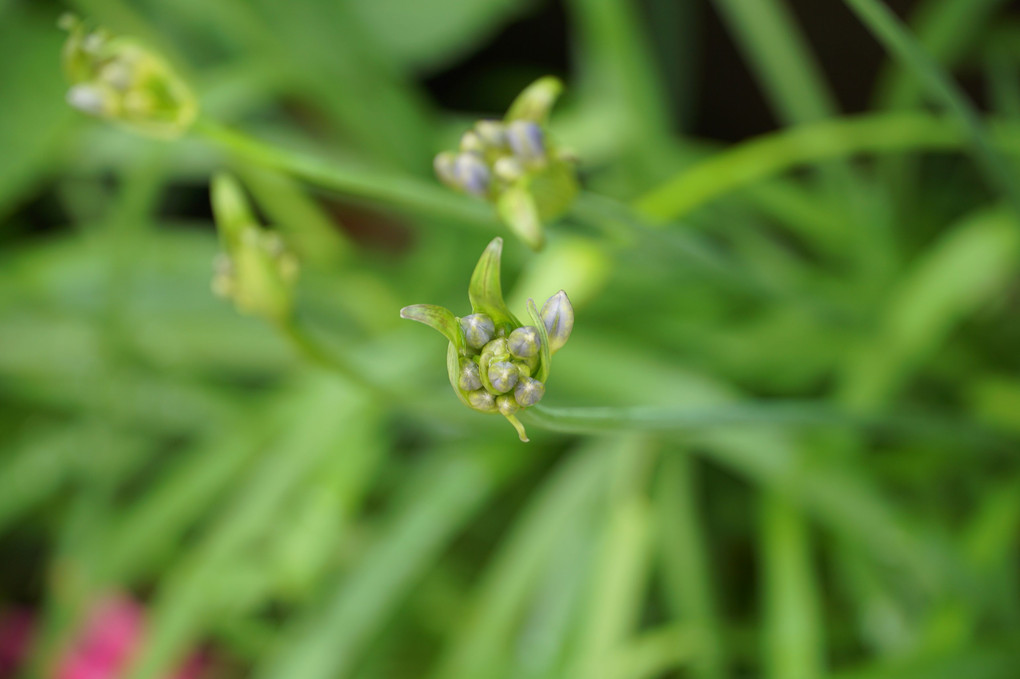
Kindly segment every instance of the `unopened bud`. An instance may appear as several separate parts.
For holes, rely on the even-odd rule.
[[[488,191],[491,179],[491,175],[488,167],[477,153],[464,152],[457,156],[455,166],[455,175],[461,188],[469,193],[484,196]]]
[[[105,116],[111,108],[108,98],[100,87],[89,84],[79,84],[71,87],[66,94],[66,102],[74,108],[84,113],[95,116]]]
[[[501,122],[492,120],[482,120],[476,123],[475,132],[486,147],[493,148],[498,148],[506,145],[506,140],[505,127]]]
[[[530,325],[515,329],[507,338],[507,344],[510,354],[517,358],[526,359],[536,356],[539,352],[541,343],[538,330]]]
[[[495,397],[490,393],[483,389],[471,392],[466,395],[467,400],[471,407],[484,412],[493,412],[496,410]]]
[[[466,359],[463,363],[458,381],[458,385],[461,390],[467,392],[475,391],[482,388],[482,382],[480,377],[478,365],[473,361]]]
[[[506,361],[500,361],[489,364],[488,375],[489,382],[494,390],[500,393],[504,393],[509,391],[514,388],[518,381],[519,377],[519,373],[517,367],[513,363]]]
[[[484,314],[472,314],[461,319],[460,322],[467,344],[474,349],[480,350],[491,341],[495,333],[495,328],[494,323],[490,317]]]
[[[546,301],[542,308],[540,315],[546,327],[549,343],[549,352],[554,353],[566,343],[570,336],[574,323],[574,313],[570,302],[565,292],[561,290]]]
[[[544,395],[545,391],[545,387],[543,383],[535,379],[528,377],[524,377],[519,380],[514,392],[514,396],[518,404],[522,407],[528,407],[534,405],[540,401]]]
[[[446,151],[437,155],[433,162],[434,170],[438,178],[444,183],[453,188],[461,188],[456,173],[456,163],[457,153]]]
[[[486,145],[483,140],[476,132],[469,130],[462,135],[460,143],[460,151],[483,154],[486,149]]]
[[[519,160],[511,156],[505,156],[500,158],[494,163],[493,172],[498,179],[508,183],[512,183],[524,176],[524,169]]]
[[[543,133],[540,127],[534,122],[523,120],[517,120],[510,123],[507,128],[507,139],[514,154],[520,159],[526,163],[543,160],[545,156],[545,146]]]
[[[502,415],[507,416],[514,415],[520,408],[513,395],[509,394],[505,394],[496,397],[495,402],[497,408]]]

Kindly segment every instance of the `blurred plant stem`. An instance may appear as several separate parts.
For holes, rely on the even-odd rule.
[[[338,353],[329,349],[308,332],[304,324],[293,318],[289,318],[274,325],[280,333],[300,355],[315,365],[373,393],[389,398],[393,398],[393,393],[367,376]]]
[[[328,162],[296,151],[280,149],[238,131],[208,120],[200,120],[194,127],[198,136],[238,159],[283,172],[354,198],[381,202],[423,216],[451,219],[462,224],[494,230],[500,228],[499,222],[488,206],[448,191],[440,186],[404,175],[366,167],[355,167],[334,162]]]

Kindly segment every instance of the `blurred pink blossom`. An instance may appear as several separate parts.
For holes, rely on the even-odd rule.
[[[145,612],[142,606],[125,595],[113,595],[101,599],[89,612],[80,633],[57,664],[53,679],[119,679],[128,668],[133,656],[143,641],[145,630]],[[22,611],[0,618],[0,679],[10,677],[23,659],[31,638],[33,623],[31,613]],[[200,656],[194,655],[167,679],[199,679],[205,664]]]

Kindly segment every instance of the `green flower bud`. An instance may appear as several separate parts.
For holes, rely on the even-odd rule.
[[[466,341],[469,346],[475,349],[481,349],[487,345],[492,339],[495,333],[495,326],[491,318],[483,313],[469,315],[459,320]]]
[[[501,414],[508,417],[513,415],[520,410],[520,406],[516,401],[513,395],[507,394],[496,397],[495,402],[497,408]]]
[[[515,399],[520,406],[524,408],[534,405],[540,401],[545,393],[545,387],[543,383],[530,377],[524,377],[519,380],[514,391],[514,395]]]
[[[213,290],[216,294],[231,299],[242,313],[259,316],[273,322],[282,322],[292,313],[295,286],[299,269],[296,257],[288,252],[281,238],[276,234],[259,227],[252,216],[240,185],[231,176],[219,175],[213,179],[212,191],[213,209],[225,252],[214,260]]]
[[[496,405],[494,395],[483,389],[477,391],[471,392],[466,395],[467,400],[470,406],[475,409],[484,412],[496,412]]]
[[[103,29],[92,29],[71,15],[64,15],[59,25],[70,33],[63,51],[63,65],[70,86],[66,99],[71,106],[89,115],[105,119],[147,136],[169,139],[185,134],[197,118],[198,107],[196,98],[184,81],[164,59],[133,38],[115,36]]]
[[[456,172],[456,164],[457,154],[452,152],[447,151],[439,154],[435,157],[433,165],[436,174],[442,182],[453,188],[459,189],[460,187]]]
[[[469,359],[463,359],[458,385],[462,391],[468,392],[482,389],[482,382],[480,377],[478,365],[473,361]]]
[[[505,156],[496,160],[493,166],[493,171],[497,179],[506,183],[513,183],[524,177],[525,171],[524,167],[518,159],[511,156]]]
[[[569,339],[574,323],[574,313],[570,302],[565,292],[561,290],[546,301],[541,310],[541,318],[545,326],[549,341],[549,348],[551,353],[558,351]]]
[[[487,148],[494,149],[507,145],[505,126],[499,121],[489,120],[481,120],[476,123],[475,128],[475,132]]]
[[[486,149],[486,145],[482,138],[476,132],[469,130],[462,135],[460,143],[460,151],[480,154],[484,153]]]
[[[488,378],[494,390],[499,393],[504,393],[509,391],[514,388],[518,381],[519,377],[517,366],[510,362],[506,361],[497,361],[489,364],[488,369]]]
[[[526,359],[537,356],[540,350],[540,337],[537,329],[530,326],[526,326],[516,329],[507,337],[507,344],[510,354],[517,358]]]

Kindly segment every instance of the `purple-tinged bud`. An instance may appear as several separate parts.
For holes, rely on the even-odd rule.
[[[539,353],[541,342],[538,331],[535,327],[529,326],[525,326],[516,329],[508,335],[507,342],[508,350],[512,356],[521,359],[527,359],[535,356]]]
[[[461,188],[471,194],[483,196],[487,193],[491,179],[491,172],[479,154],[466,152],[457,155],[455,166],[455,175]]]
[[[480,376],[478,365],[470,360],[464,360],[458,380],[458,385],[461,390],[466,392],[475,391],[482,388],[482,382]]]
[[[514,391],[514,396],[518,404],[522,407],[529,407],[539,402],[545,394],[545,387],[543,383],[535,379],[528,377],[520,379]]]
[[[546,153],[543,133],[540,127],[534,122],[522,120],[517,120],[510,123],[507,127],[507,140],[514,154],[525,163],[532,162],[544,159]]]
[[[496,412],[495,396],[483,389],[467,393],[466,398],[471,407],[482,412]]]
[[[484,314],[472,314],[460,319],[460,323],[467,343],[473,349],[480,350],[484,347],[492,340],[495,333],[495,326],[493,320],[488,316]]]
[[[496,397],[495,402],[496,406],[500,413],[506,416],[514,415],[520,408],[513,395],[509,394],[505,394]]]
[[[488,375],[489,382],[494,390],[500,393],[504,393],[509,391],[514,388],[518,381],[519,377],[519,373],[517,367],[512,362],[505,361],[494,362],[489,364]]]
[[[550,352],[554,353],[566,343],[570,336],[574,323],[574,313],[570,302],[565,292],[561,290],[546,301],[542,308],[540,315],[546,327],[549,341]]]

